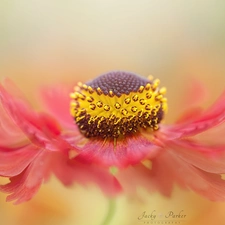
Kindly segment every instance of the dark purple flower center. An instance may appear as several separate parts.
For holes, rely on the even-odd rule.
[[[81,132],[87,137],[117,138],[136,133],[141,129],[146,129],[157,130],[167,108],[166,98],[164,96],[165,92],[165,88],[158,89],[159,80],[157,79],[153,81],[129,72],[118,71],[104,74],[85,84],[79,83],[77,87],[75,87],[75,92],[71,94],[72,101],[71,104],[71,112]]]
[[[146,78],[142,77],[133,73],[124,71],[114,71],[101,75],[95,79],[86,83],[86,85],[91,86],[95,91],[99,87],[105,95],[108,95],[111,90],[115,95],[119,97],[123,94],[127,95],[131,92],[136,92],[139,90],[140,86],[144,86],[148,83],[151,82]]]

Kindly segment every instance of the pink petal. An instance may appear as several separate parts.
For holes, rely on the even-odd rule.
[[[199,116],[198,117],[198,118],[193,121],[189,123],[178,124],[171,127],[164,131],[167,136],[169,137],[171,132],[172,134],[177,133],[176,137],[179,138],[187,136],[192,136],[205,131],[211,128],[224,122],[225,120],[225,91],[221,96],[212,107],[211,107],[206,111]]]
[[[184,87],[183,86],[184,90],[182,96],[179,102],[176,102],[177,105],[179,105],[178,112],[185,110],[180,116],[178,114],[178,119],[176,119],[176,123],[191,121],[192,121],[198,117],[196,116],[199,116],[203,109],[198,105],[200,105],[206,100],[209,94],[208,91],[205,86],[200,80],[196,80],[196,78],[192,77],[188,77],[188,81]]]
[[[41,97],[44,104],[45,108],[47,108],[51,114],[52,115],[64,126],[71,129],[76,129],[75,123],[74,120],[70,114],[70,103],[71,99],[70,98],[70,94],[73,90],[72,86],[61,85],[59,86],[43,88],[41,92]]]
[[[60,181],[65,185],[70,185],[73,183],[77,183],[86,187],[91,184],[97,185],[106,195],[111,197],[116,195],[121,192],[121,187],[116,178],[109,173],[109,170],[96,165],[92,165],[80,162],[76,158],[72,160],[70,160],[65,156],[60,155],[62,154],[55,154],[54,165],[52,165],[53,169],[53,171]]]
[[[176,121],[177,124],[181,123],[185,123],[190,121],[190,122],[201,116],[201,115],[203,111],[203,109],[199,107],[194,107],[189,109],[188,109],[182,114],[181,115]]]
[[[178,140],[176,141],[172,141],[168,143],[168,147],[170,147],[172,152],[179,158],[187,163],[207,172],[220,174],[225,173],[225,144],[223,145],[215,145],[207,146],[193,141],[183,140]]]
[[[142,164],[138,164],[134,166],[131,166],[119,171],[119,172],[116,176],[121,185],[124,190],[125,193],[131,194],[135,194],[140,187],[144,188],[150,192],[154,192],[158,191],[165,196],[170,196],[172,192],[174,183],[170,176],[168,176],[166,167],[156,165],[158,161],[154,161],[154,167],[152,170],[148,168]]]
[[[26,170],[25,171],[17,176],[10,178],[10,183],[9,183],[5,185],[0,185],[0,191],[4,192],[9,194],[6,199],[6,201],[15,201],[15,204],[19,204],[26,201],[30,200],[36,193],[40,187],[41,185],[41,181],[38,185],[31,188],[27,188],[25,182],[26,184],[27,177],[29,172],[30,171]]]
[[[187,107],[188,105],[188,108],[197,106],[207,99],[207,98],[209,94],[207,89],[203,83],[199,80],[198,80],[193,77],[189,78],[189,80],[190,80],[185,87],[186,89],[184,94],[184,98],[182,101],[184,105],[183,106],[183,107]]]
[[[29,144],[25,146],[17,148],[6,148],[0,147],[0,175],[3,176],[10,177],[18,175],[33,161],[39,152],[37,147]]]
[[[225,145],[225,123],[222,124],[218,126],[214,127],[206,132],[204,132],[196,136],[196,137],[199,141],[200,139],[202,143],[213,144],[217,143],[219,145]]]
[[[15,201],[15,204],[19,204],[26,201],[30,200],[36,193],[40,187],[43,181],[49,177],[49,164],[48,162],[50,158],[50,154],[49,153],[45,151],[41,151],[34,161],[20,174],[16,176],[10,178],[10,183],[9,183],[5,185],[0,185],[0,190],[4,192],[9,193],[9,196],[7,196],[7,201]]]
[[[199,154],[189,153],[187,149],[187,154],[180,153],[178,149],[173,149],[171,145],[171,149],[167,149],[161,150],[159,154],[155,158],[151,159],[152,165],[149,167],[139,164],[133,167],[129,167],[125,169],[120,171],[116,176],[125,192],[132,193],[136,192],[137,188],[140,186],[150,191],[158,191],[166,196],[170,196],[172,193],[174,185],[177,184],[181,187],[185,189],[190,189],[207,198],[214,201],[225,201],[225,180],[222,180],[220,174],[216,174],[210,173],[208,171],[216,173],[219,172],[224,171],[224,164],[222,167],[214,168],[213,167],[218,165],[218,163],[212,159],[207,162],[206,159],[200,159]],[[203,146],[201,150],[204,153],[210,150]],[[207,163],[209,166],[212,161],[212,165],[207,168]],[[220,163],[222,164],[222,159]],[[199,168],[196,167],[197,164]]]
[[[112,140],[106,140],[106,141],[99,139],[86,139],[87,143],[83,146],[79,148],[79,144],[76,144],[76,148],[80,151],[79,155],[77,157],[84,162],[95,163],[105,166],[109,166],[126,167],[127,165],[136,164],[147,157],[154,156],[156,153],[156,149],[154,144],[140,133],[135,135],[131,135],[122,140],[118,140],[115,142]]]
[[[60,128],[57,122],[52,118],[45,114],[38,113],[31,109],[29,105],[26,101],[19,98],[12,97],[4,88],[4,87],[0,85],[0,99],[4,108],[8,114],[11,118],[24,133],[33,143],[41,147],[43,147],[52,151],[63,151],[69,149],[70,147],[67,142],[62,139],[59,135],[61,133]]]
[[[10,146],[10,145],[12,146],[17,143],[23,141],[25,138],[25,136],[12,120],[7,114],[4,109],[0,103],[0,145]]]
[[[225,180],[222,180],[220,175],[218,174],[214,174],[201,170],[186,162],[182,159],[177,156],[172,152],[170,152],[167,156],[167,160],[171,160],[171,166],[169,171],[168,169],[168,171],[173,173],[176,180],[179,184],[183,186],[193,190],[199,194],[213,201],[224,201],[225,199],[225,190],[224,186],[225,184]]]
[[[167,150],[160,154],[157,158],[152,161],[153,164],[152,169],[152,174],[155,174],[155,178],[159,186],[159,190],[165,194],[169,187],[169,191],[172,184],[178,183],[181,187],[186,189],[190,189],[207,198],[213,201],[225,201],[225,190],[224,186],[225,184],[225,180],[222,180],[220,175],[216,174],[209,173],[205,171],[199,169],[180,158],[173,151]]]

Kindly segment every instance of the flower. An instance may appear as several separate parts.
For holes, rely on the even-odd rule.
[[[10,193],[8,200],[15,200],[19,203],[31,199],[43,181],[47,180],[50,173],[54,173],[64,184],[70,184],[75,181],[84,184],[91,182],[98,184],[106,194],[115,194],[119,192],[121,187],[126,191],[135,191],[137,186],[141,185],[150,190],[157,190],[167,196],[171,194],[174,183],[182,187],[191,189],[212,200],[225,200],[225,181],[220,177],[225,171],[224,154],[225,148],[225,143],[216,144],[217,135],[213,134],[209,136],[212,142],[202,142],[198,138],[199,134],[213,130],[218,125],[223,125],[225,118],[225,91],[214,105],[205,111],[191,110],[185,113],[179,121],[173,125],[167,125],[161,124],[167,111],[166,88],[159,88],[160,81],[151,77],[147,78],[128,72],[118,71],[104,74],[84,84],[79,82],[75,87],[73,92],[70,87],[58,87],[42,89],[42,98],[45,105],[46,113],[35,112],[28,104],[14,89],[12,95],[9,87],[0,86],[0,95],[2,106],[1,116],[2,126],[0,142],[1,146],[0,176],[10,177],[10,183],[0,186],[1,190]],[[9,141],[15,136],[14,142]],[[118,171],[112,169],[116,167]]]
[[[75,121],[81,132],[82,138],[88,141],[83,146],[79,147],[80,153],[78,157],[86,161],[95,162],[107,166],[126,167],[127,165],[134,164],[143,159],[146,155],[154,152],[154,146],[151,139],[153,133],[157,130],[167,108],[167,100],[164,96],[166,89],[164,88],[158,89],[159,81],[158,79],[154,81],[138,76],[132,73],[122,72],[118,71],[105,74],[85,84],[79,83],[75,88],[75,92],[71,94],[72,101],[71,104],[71,113]],[[144,137],[143,133],[149,133],[149,138]],[[69,144],[75,144],[74,141]],[[146,131],[142,132],[143,128]],[[78,143],[75,147],[78,148]]]

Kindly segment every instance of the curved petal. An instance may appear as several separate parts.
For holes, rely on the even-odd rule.
[[[48,179],[51,173],[54,173],[64,185],[70,185],[75,182],[82,185],[87,186],[91,184],[97,185],[106,195],[112,197],[120,193],[122,189],[116,178],[106,169],[96,165],[91,165],[80,162],[76,159],[70,160],[67,155],[60,152],[55,152],[47,151],[44,149],[38,149],[34,155],[32,155],[34,149],[29,147],[22,149],[13,155],[15,164],[13,168],[13,162],[9,163],[9,159],[8,155],[9,149],[4,149],[5,151],[4,157],[6,161],[5,165],[0,161],[2,172],[7,177],[10,179],[10,183],[4,185],[0,185],[0,191],[8,193],[7,201],[15,201],[15,205],[30,200],[35,195],[43,182]]]
[[[191,122],[201,116],[203,112],[203,109],[200,107],[193,107],[188,109],[183,113],[182,113],[180,117],[176,120],[176,124],[187,123],[187,122]]]
[[[215,145],[207,146],[193,141],[185,140],[175,140],[177,141],[172,141],[168,143],[168,147],[170,147],[172,152],[179,158],[187,163],[207,172],[220,174],[225,173],[225,145]]]
[[[73,87],[69,85],[57,85],[59,86],[51,87],[47,87],[42,89],[41,92],[41,98],[44,105],[49,111],[60,123],[61,124],[67,128],[73,129],[77,129],[75,125],[74,120],[70,114],[70,103],[71,99],[70,98],[70,94],[73,90]]]
[[[29,170],[25,170],[20,174],[16,176],[10,178],[10,183],[4,185],[0,185],[0,191],[4,192],[9,194],[6,199],[6,201],[15,201],[14,205],[15,204],[19,204],[26,201],[30,200],[36,193],[40,187],[41,186],[41,182],[36,186],[35,186],[32,188],[27,188],[26,186],[26,182],[29,172]]]
[[[213,201],[225,201],[225,180],[222,179],[220,174],[210,173],[208,171],[212,171],[212,167],[207,171],[200,169],[201,168],[205,169],[204,159],[202,164],[198,168],[193,165],[195,164],[189,163],[189,159],[187,160],[183,154],[183,158],[174,150],[168,149],[164,149],[154,158],[149,161],[149,165],[147,164],[143,165],[139,164],[133,167],[129,167],[124,170],[120,171],[116,176],[119,181],[126,192],[131,193],[136,192],[137,188],[140,186],[150,191],[158,191],[162,194],[169,197],[172,193],[174,185],[177,184],[184,189],[188,189],[192,190],[201,195]],[[218,172],[216,168],[213,172]]]
[[[49,177],[49,173],[50,171],[49,166],[50,164],[48,162],[50,158],[49,156],[50,156],[49,152],[43,151],[41,151],[37,157],[33,161],[23,172],[16,176],[12,177],[10,177],[10,183],[4,185],[0,185],[0,190],[9,194],[7,197],[7,201],[15,201],[15,204],[19,204],[26,201],[30,200],[36,193],[40,187],[43,181]]]
[[[174,182],[171,178],[167,173],[167,167],[161,166],[157,166],[156,163],[164,163],[162,162],[154,161],[154,170],[152,170],[150,161],[145,161],[149,164],[149,168],[145,165],[140,163],[134,166],[129,167],[119,171],[116,175],[116,177],[120,183],[125,193],[133,194],[137,192],[138,188],[142,187],[143,188],[144,188],[150,192],[159,192],[165,196],[170,197],[173,189],[173,186]]]
[[[80,148],[78,143],[76,147],[80,152],[77,158],[85,162],[96,163],[107,167],[112,166],[116,166],[121,168],[130,165],[136,164],[142,160],[148,157],[155,157],[157,149],[155,145],[149,140],[140,133],[135,135],[131,135],[121,140],[114,140],[90,139],[86,139],[87,143],[83,144]]]
[[[3,176],[10,177],[18,175],[32,162],[39,153],[38,148],[32,145],[22,146],[24,147],[14,148],[10,148],[0,147],[0,175]]]
[[[75,158],[74,160],[69,160],[67,156],[65,155],[59,154],[55,154],[54,163],[54,165],[52,165],[52,169],[54,173],[61,182],[66,186],[71,185],[74,183],[77,183],[86,187],[90,185],[95,185],[100,188],[103,192],[105,194],[110,197],[114,196],[120,193],[122,189],[119,183],[114,176],[109,173],[109,170],[97,165],[92,165],[85,163],[80,162],[80,161]]]
[[[225,120],[225,90],[224,92],[216,102],[213,106],[203,113],[196,119],[191,122],[187,123],[178,124],[173,126],[171,126],[164,130],[164,134],[168,136],[169,139],[170,134],[173,134],[176,138],[180,138],[188,136],[192,136],[208,130],[209,129],[224,122]]]
[[[184,94],[185,98],[184,100],[183,100],[186,106],[191,106],[198,105],[205,100],[206,100],[209,94],[209,93],[206,87],[201,81],[196,79],[197,78],[191,77],[189,82],[188,83],[185,87],[187,87],[186,93]]]
[[[22,132],[16,125],[12,120],[7,114],[1,104],[0,105],[0,145],[5,146],[12,146],[17,143],[22,141],[25,139],[25,135]]]
[[[180,158],[173,152],[169,151],[166,151],[162,157],[164,158],[164,161],[170,161],[169,167],[167,167],[168,172],[168,176],[171,176],[171,173],[174,180],[174,181],[183,187],[190,189],[207,198],[213,201],[224,201],[225,199],[225,180],[223,180],[219,174],[208,173],[208,172],[199,169]],[[154,168],[154,164],[153,162],[153,166]],[[159,158],[156,159],[159,160]]]
[[[38,113],[31,109],[29,105],[25,100],[11,96],[5,89],[1,84],[0,87],[0,100],[4,108],[10,117],[23,132],[34,144],[52,151],[62,151],[67,150],[72,146],[69,146],[67,142],[63,140],[60,136],[61,131],[59,126],[57,122],[52,118],[46,114],[42,113]]]

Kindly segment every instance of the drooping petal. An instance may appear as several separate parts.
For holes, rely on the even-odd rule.
[[[10,183],[4,185],[0,185],[0,190],[9,194],[7,197],[7,201],[15,201],[15,204],[17,204],[30,200],[36,193],[40,187],[43,181],[49,177],[49,173],[50,171],[48,162],[50,158],[50,154],[48,152],[44,151],[40,151],[37,157],[33,161],[23,172],[16,176],[12,177],[10,177]]]
[[[207,146],[207,145],[196,142],[197,141],[184,140],[180,139],[182,140],[177,140],[169,142],[168,145],[173,153],[176,154],[177,157],[181,159],[187,163],[207,172],[212,173],[222,174],[225,173],[225,144],[223,145],[211,145]]]
[[[131,135],[128,137],[121,140],[114,140],[110,139],[105,140],[99,139],[86,139],[87,143],[85,143],[80,148],[78,143],[75,147],[80,151],[77,157],[81,160],[85,162],[96,163],[108,167],[110,166],[125,167],[128,165],[136,164],[147,157],[151,157],[151,155],[156,155],[156,148],[154,144],[140,133],[135,135]]]
[[[54,165],[52,165],[52,169],[54,173],[61,182],[66,186],[71,185],[74,183],[77,183],[86,187],[90,185],[94,185],[101,189],[103,193],[110,197],[114,196],[120,193],[121,191],[121,187],[119,183],[113,175],[109,173],[109,170],[100,166],[96,165],[91,165],[87,163],[80,162],[76,158],[72,160],[68,159],[64,154],[64,156],[60,154],[55,154],[54,159]]]
[[[185,85],[183,93],[181,99],[182,100],[177,103],[179,105],[179,109],[181,109],[185,111],[179,115],[178,114],[178,119],[176,119],[176,123],[186,122],[195,120],[198,116],[202,113],[203,109],[201,106],[203,101],[204,102],[207,98],[209,93],[204,84],[199,80],[197,80],[193,77],[189,77],[189,82]]]
[[[164,130],[164,134],[170,139],[174,139],[170,137],[169,138],[170,134],[172,134],[177,138],[196,135],[224,122],[225,120],[225,91],[216,102],[216,103],[207,110],[201,114],[195,119],[191,122],[188,122],[171,126]]]
[[[59,126],[57,122],[52,118],[46,114],[42,113],[38,113],[31,109],[29,105],[25,100],[20,98],[14,97],[8,93],[4,87],[0,84],[0,100],[4,108],[10,117],[29,139],[35,144],[41,147],[43,147],[52,151],[62,151],[70,148],[67,142],[62,139],[59,135],[61,131]]]
[[[8,194],[9,194],[6,199],[6,201],[15,201],[14,205],[15,204],[19,204],[26,201],[30,200],[36,193],[40,187],[41,186],[41,182],[39,182],[39,184],[31,188],[27,188],[26,186],[26,182],[29,172],[30,171],[25,170],[24,172],[14,177],[11,177],[10,179],[10,183],[4,185],[0,185],[0,191],[4,192]]]
[[[199,140],[203,143],[205,143],[209,145],[214,145],[216,143],[218,145],[225,145],[225,123],[222,123],[221,125],[214,127],[213,128],[195,136],[195,139]]]
[[[157,165],[157,163],[164,163],[162,162],[158,162],[156,159],[154,162],[154,170],[152,170],[151,166],[151,162],[149,161],[145,161],[150,164],[149,168],[145,164],[140,163],[134,166],[130,166],[124,169],[119,171],[116,177],[119,181],[125,193],[128,193],[132,195],[132,194],[137,193],[138,189],[141,187],[147,190],[152,193],[153,192],[159,192],[165,196],[170,197],[173,189],[174,181],[167,173],[167,167],[163,166]]]
[[[184,150],[179,151],[178,144],[176,148],[172,148],[172,144],[169,148],[160,150],[156,157],[151,159],[148,164],[138,164],[132,167],[131,166],[120,171],[116,176],[125,191],[132,194],[141,186],[151,192],[158,191],[165,196],[171,196],[175,184],[179,185],[182,188],[191,190],[213,201],[225,201],[225,188],[224,190],[225,181],[221,177],[220,172],[224,171],[223,161],[218,158],[209,157],[210,149],[204,146],[199,146],[199,152],[196,154],[193,152],[184,152]],[[194,151],[189,145],[189,151]],[[216,150],[220,153],[220,148]],[[200,157],[202,153],[203,158]]]
[[[12,120],[7,114],[1,104],[0,105],[0,145],[3,146],[12,146],[19,142],[23,141],[25,139],[25,135],[22,132],[16,125]]]
[[[70,114],[70,100],[71,102],[70,95],[71,91],[72,93],[73,87],[69,85],[61,85],[59,86],[43,88],[41,91],[41,97],[42,101],[47,109],[64,127],[72,129],[76,129],[75,123],[74,120]]]
[[[176,121],[176,124],[191,122],[196,119],[202,114],[203,110],[201,107],[194,107],[189,109],[188,109],[183,113],[181,115]]]
[[[152,171],[156,170],[160,170],[160,167],[164,167],[163,170],[167,172],[163,175],[165,179],[172,183],[178,183],[181,187],[185,188],[190,189],[203,196],[213,201],[225,201],[225,191],[224,187],[225,183],[225,179],[224,181],[219,174],[208,173],[208,172],[199,169],[184,160],[168,149],[168,150],[161,153],[153,162]],[[155,164],[155,160],[158,162],[156,167]]]
[[[12,148],[0,147],[0,174],[1,176],[10,177],[16,176],[20,174],[35,158],[39,153],[39,149],[36,146],[28,144],[29,145],[22,146],[24,147]]]
[[[190,108],[194,108],[206,100],[209,94],[209,93],[205,85],[199,80],[193,77],[189,77],[189,82],[185,85],[184,89],[184,95],[183,93],[184,98],[182,100],[183,105],[180,107],[184,108],[186,107]]]

